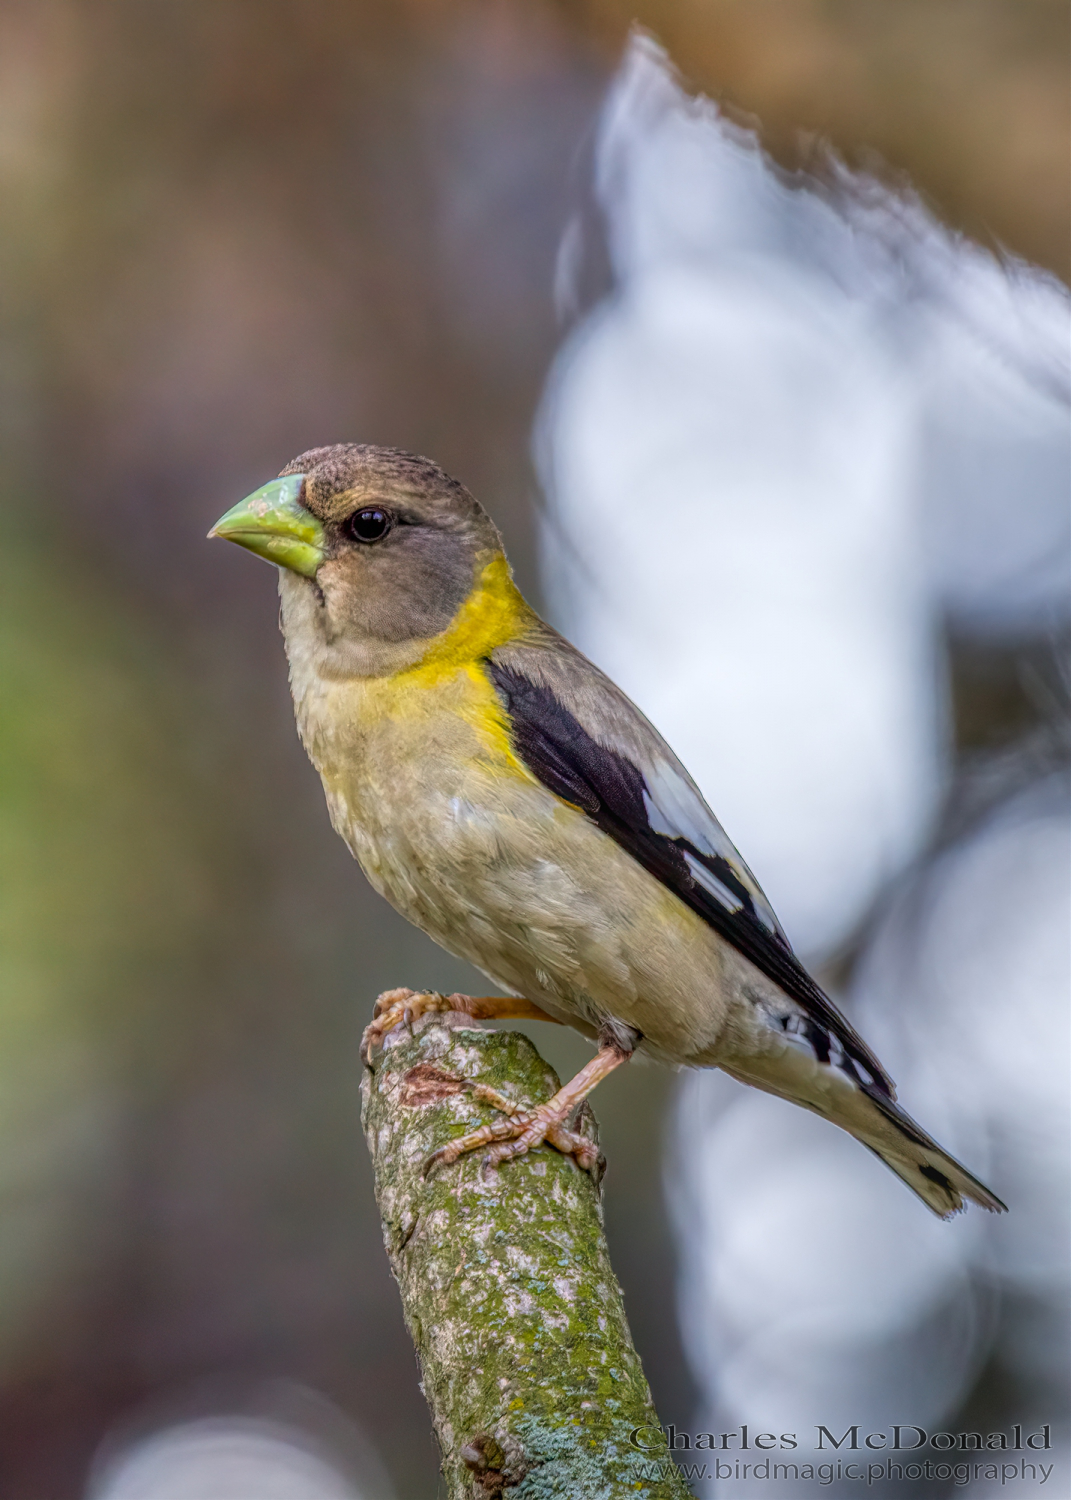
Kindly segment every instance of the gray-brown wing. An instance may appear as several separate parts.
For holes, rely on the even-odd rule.
[[[558,796],[577,807],[784,991],[805,1012],[802,1032],[820,1062],[834,1062],[868,1091],[895,1098],[892,1082],[872,1052],[796,958],[763,892],[683,767],[644,716],[600,671],[548,629],[546,638],[496,650],[487,661],[487,670],[506,708],[514,750],[533,775]]]

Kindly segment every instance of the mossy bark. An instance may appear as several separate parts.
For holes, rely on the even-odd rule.
[[[608,1259],[598,1190],[591,1176],[553,1149],[541,1148],[482,1177],[480,1151],[423,1177],[424,1161],[446,1141],[500,1116],[451,1080],[484,1083],[517,1102],[543,1102],[559,1083],[526,1036],[480,1029],[452,1014],[427,1020],[414,1035],[394,1034],[364,1076],[363,1123],[373,1161],[385,1242],[423,1374],[423,1387],[438,1435],[449,1500],[483,1500],[501,1494],[515,1500],[610,1500],[626,1496],[654,1500],[686,1500],[688,1489],[658,1441],[658,1420],[625,1317],[622,1296]],[[578,1128],[594,1134],[594,1120],[586,1109]]]

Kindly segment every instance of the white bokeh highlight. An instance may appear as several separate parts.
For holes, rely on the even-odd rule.
[[[266,1420],[220,1416],[174,1425],[144,1438],[107,1467],[92,1488],[88,1500],[374,1500],[370,1491],[360,1490],[328,1461],[305,1443],[301,1436]]]
[[[847,1004],[897,1081],[906,1109],[1010,1203],[1010,1215],[937,1222],[873,1156],[822,1120],[707,1071],[683,1079],[670,1183],[681,1251],[681,1333],[704,1400],[696,1421],[704,1431],[749,1424],[804,1434],[815,1423],[941,1425],[960,1409],[984,1365],[995,1359],[1016,1380],[1021,1420],[1052,1421],[1066,1474],[1069,1289],[1069,806],[1065,772],[1024,755],[1007,781],[938,853],[930,852],[951,769],[944,630],[1003,647],[1051,637],[1071,619],[1071,321],[1067,289],[1041,271],[997,257],[946,230],[917,202],[828,162],[824,179],[785,176],[707,101],[687,99],[655,45],[635,37],[608,98],[596,138],[595,179],[615,288],[565,339],[547,385],[534,445],[545,492],[544,581],[557,624],[638,701],[679,753],[769,895],[794,945],[814,962],[850,940],[861,952]],[[578,224],[567,230],[563,265],[578,259]]]
[[[897,1079],[901,1099],[946,1145],[1004,1193],[1011,1213],[995,1221],[973,1210],[948,1226],[929,1216],[873,1158],[822,1120],[709,1075],[691,1074],[681,1095],[672,1190],[682,1252],[682,1329],[707,1405],[723,1426],[758,1420],[808,1432],[819,1422],[881,1424],[903,1419],[933,1430],[955,1414],[985,1360],[995,1357],[1020,1385],[1018,1420],[1054,1423],[1054,1438],[1066,1448],[1062,1395],[1067,1389],[1071,1287],[1068,1161],[1071,1121],[1068,1092],[1071,874],[1071,807],[1065,775],[1052,774],[1000,806],[904,886],[878,928],[853,988],[853,1015]]]
[[[605,108],[596,147],[596,186],[606,223],[616,291],[578,325],[556,359],[537,426],[536,455],[548,499],[543,574],[558,624],[635,698],[681,755],[768,893],[794,945],[811,957],[836,949],[926,838],[944,784],[947,734],[935,622],[948,611],[966,628],[1033,628],[1067,616],[1067,526],[1067,298],[1054,282],[953,240],[917,207],[840,173],[831,187],[786,182],[765,160],[754,138],[682,94],[654,46],[636,38]]]

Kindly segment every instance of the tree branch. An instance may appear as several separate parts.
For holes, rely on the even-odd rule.
[[[590,1176],[553,1149],[542,1148],[482,1178],[480,1152],[424,1177],[423,1165],[433,1151],[458,1135],[499,1116],[457,1082],[486,1083],[518,1103],[542,1103],[558,1088],[558,1079],[523,1034],[477,1029],[469,1018],[452,1015],[429,1017],[413,1036],[394,1034],[364,1077],[362,1119],[374,1167],[384,1238],[423,1375],[423,1385],[440,1445],[449,1500],[483,1500],[505,1494],[512,1500],[610,1500],[626,1495],[651,1500],[686,1500],[688,1489],[660,1442],[657,1417],[625,1317],[622,1296],[608,1259],[598,1190]],[[595,1121],[586,1107],[576,1128],[595,1136]]]

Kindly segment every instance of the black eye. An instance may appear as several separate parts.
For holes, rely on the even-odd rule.
[[[381,540],[390,531],[393,519],[389,513],[379,508],[365,508],[354,513],[346,523],[346,529],[353,540],[363,543],[371,543]]]

